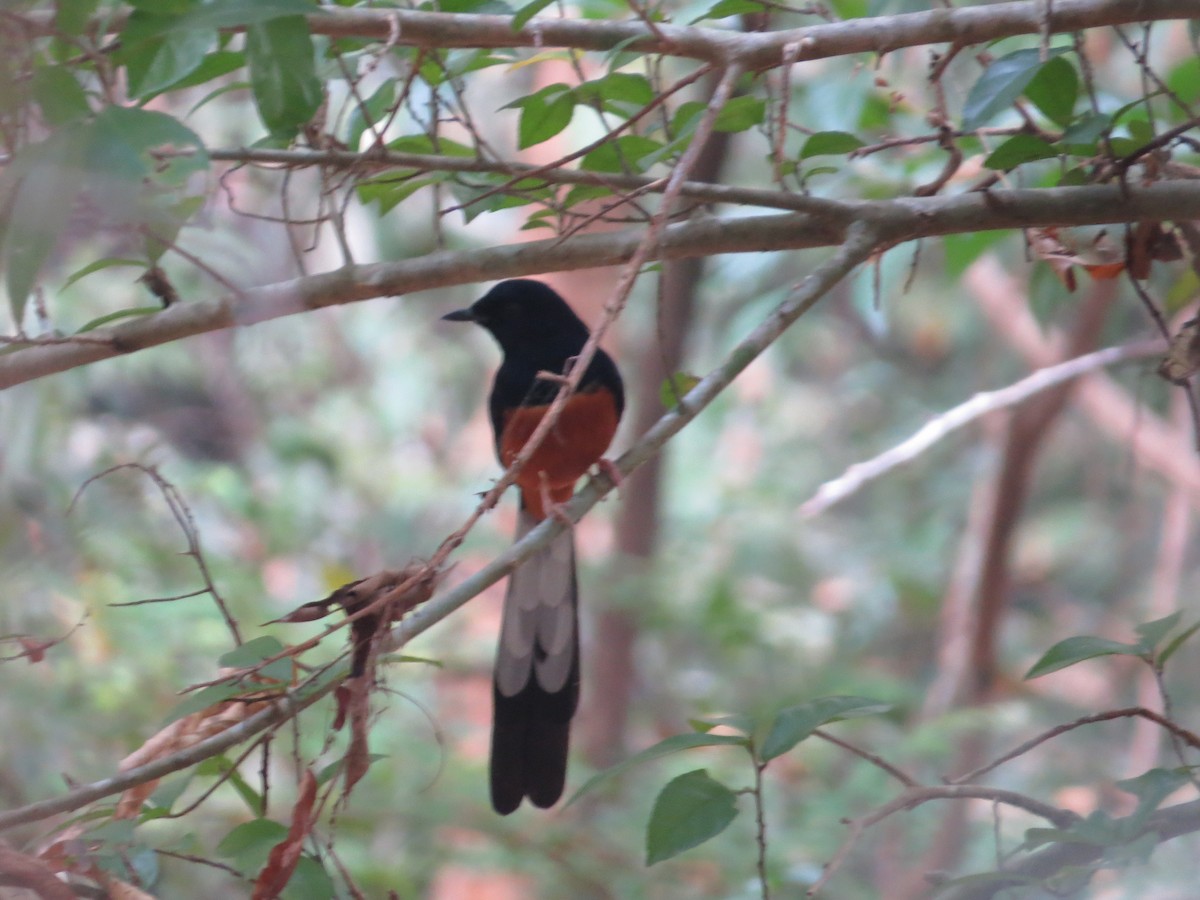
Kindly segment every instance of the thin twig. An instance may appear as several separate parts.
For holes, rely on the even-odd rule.
[[[810,518],[819,515],[901,465],[911,462],[952,433],[990,413],[1017,405],[1042,392],[1087,373],[1122,362],[1149,357],[1163,352],[1163,342],[1155,339],[1106,348],[1041,369],[1004,388],[979,393],[963,403],[937,416],[904,441],[871,459],[851,465],[841,475],[821,485],[810,499],[801,504],[799,511],[802,516]]]

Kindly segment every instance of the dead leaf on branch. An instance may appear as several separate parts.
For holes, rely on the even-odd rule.
[[[186,749],[241,722],[270,703],[271,699],[241,701],[226,700],[198,712],[187,715],[167,725],[119,763],[119,771],[127,771]],[[136,817],[147,799],[158,786],[159,780],[154,779],[130,788],[121,795],[114,816],[119,819]]]
[[[31,891],[42,900],[75,900],[75,893],[68,885],[57,877],[54,869],[45,861],[19,852],[0,842],[0,872],[14,883]]]
[[[1171,337],[1166,355],[1158,367],[1158,374],[1166,380],[1177,385],[1187,385],[1190,377],[1200,370],[1200,317],[1194,317],[1189,320]]]
[[[1083,267],[1094,279],[1103,280],[1118,277],[1125,269],[1126,263],[1124,251],[1110,239],[1104,230],[1090,233],[1081,229],[1062,229],[1055,227],[1028,229],[1028,243],[1035,257],[1046,262],[1071,293],[1076,289],[1075,267]]]
[[[311,770],[306,769],[302,777],[297,799],[292,811],[292,816],[288,834],[270,852],[267,862],[256,880],[252,900],[274,900],[288,884],[302,855],[303,843],[310,832],[314,818],[314,809],[317,791],[317,781]]]
[[[351,623],[351,639],[354,650],[350,678],[362,677],[368,670],[373,642],[384,633],[391,624],[399,620],[408,612],[429,599],[450,569],[432,569],[424,562],[414,561],[400,570],[386,570],[341,586],[324,599],[307,603],[277,621],[283,623],[311,622],[328,616],[334,606],[340,606],[348,617],[355,617]]]

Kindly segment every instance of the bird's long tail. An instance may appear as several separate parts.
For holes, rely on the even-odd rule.
[[[490,768],[491,797],[494,808],[503,815],[514,811],[526,796],[536,807],[550,807],[560,798],[565,783],[570,723],[578,704],[580,681],[577,587],[573,533],[567,529],[511,574],[504,602],[502,624],[493,681],[494,710]],[[518,524],[517,540],[529,532],[538,522],[522,503]]]

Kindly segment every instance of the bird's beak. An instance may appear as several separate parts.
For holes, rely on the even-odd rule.
[[[442,321],[465,322],[471,322],[475,321],[475,317],[470,309],[460,309],[447,314],[441,317]]]

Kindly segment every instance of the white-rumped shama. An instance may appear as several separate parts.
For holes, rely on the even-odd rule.
[[[515,810],[526,796],[536,806],[547,809],[559,800],[565,783],[570,722],[579,702],[580,676],[577,585],[573,536],[569,528],[512,572],[506,592],[493,681],[494,708],[490,765],[491,801],[497,812],[505,815]],[[442,317],[448,321],[472,321],[492,333],[504,354],[488,399],[498,461],[507,468],[526,444],[562,385],[539,374],[566,375],[590,335],[587,327],[554,289],[538,281],[518,279],[501,282],[471,306]],[[567,400],[559,419],[515,480],[520,494],[517,540],[552,512],[545,505],[569,501],[577,481],[600,459],[612,439],[624,407],[623,383],[611,356],[598,348],[574,393]]]

